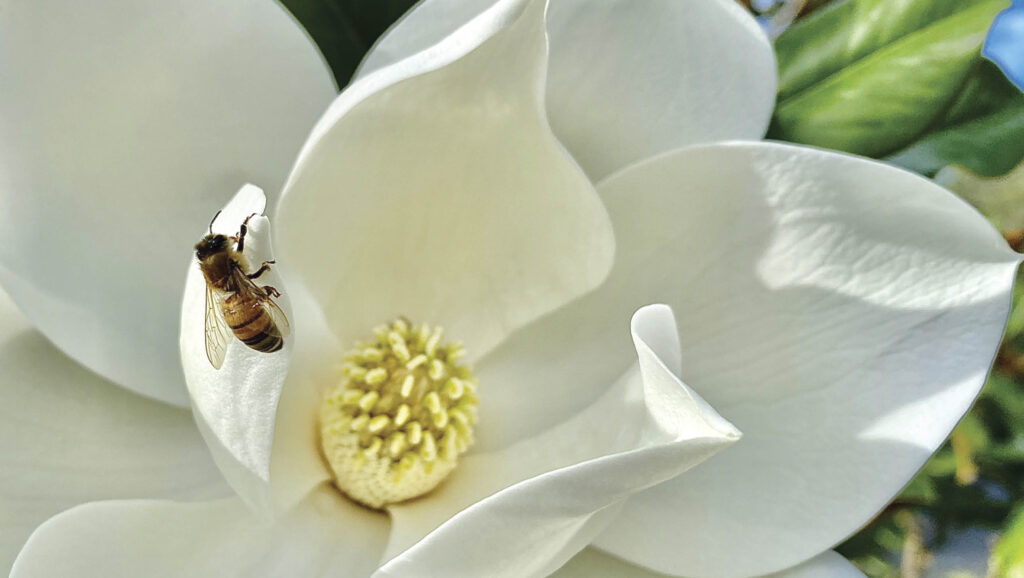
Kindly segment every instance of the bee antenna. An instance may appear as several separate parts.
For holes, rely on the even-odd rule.
[[[211,221],[209,225],[209,231],[211,235],[212,233],[212,225],[216,220],[219,216],[223,210],[219,210],[215,215]]]

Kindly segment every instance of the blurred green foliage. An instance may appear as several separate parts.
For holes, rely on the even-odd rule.
[[[1007,525],[1004,535],[995,549],[992,557],[991,564],[993,575],[1009,578],[1024,578],[1024,508],[1018,508]]]
[[[978,55],[987,30],[996,13],[1010,4],[1008,0],[805,0],[798,21],[776,40],[781,87],[769,137],[880,158],[936,179],[977,206],[1019,249],[1024,243],[1024,96],[991,64]],[[990,378],[976,404],[950,438],[895,501],[862,530],[838,548],[871,577],[884,578],[908,575],[927,566],[929,551],[940,551],[949,538],[965,528],[989,528],[1003,533],[991,554],[989,577],[1024,578],[1024,284],[1018,283],[1006,337]],[[315,40],[341,88],[346,85],[364,55],[380,35],[412,5],[415,0],[281,0]]]
[[[348,83],[363,57],[379,36],[414,4],[416,0],[281,0],[314,40],[332,71],[337,85],[342,88]]]

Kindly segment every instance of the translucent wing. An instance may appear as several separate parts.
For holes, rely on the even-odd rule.
[[[235,281],[239,288],[239,292],[249,293],[255,296],[258,303],[271,318],[277,329],[277,333],[282,337],[287,337],[290,333],[290,324],[285,314],[266,291],[247,277],[241,269],[235,269]]]
[[[270,315],[278,329],[282,338],[287,337],[290,333],[290,324],[286,316],[279,306],[274,302],[270,296],[265,297],[267,298],[260,301],[266,312]]]
[[[220,300],[211,287],[207,286],[206,299],[205,332],[205,343],[208,360],[215,369],[220,369],[223,363],[231,333],[223,317],[220,305]]]

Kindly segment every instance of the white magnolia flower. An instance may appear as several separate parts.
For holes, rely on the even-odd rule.
[[[181,359],[198,428],[235,495],[205,502],[146,500],[92,502],[56,515],[36,530],[18,557],[12,576],[646,576],[857,576],[859,572],[828,549],[868,520],[904,485],[961,418],[984,381],[1006,319],[1018,254],[967,204],[923,178],[863,159],[774,143],[716,141],[761,138],[770,116],[775,85],[770,46],[751,18],[729,0],[569,1],[530,1],[424,0],[372,50],[354,83],[331,104],[302,149],[272,214],[279,265],[264,281],[280,289],[294,329],[282,352],[263,355],[234,342],[220,371],[209,366],[203,346],[204,284],[194,263],[188,274],[180,331]],[[5,211],[1,280],[32,321],[69,354],[108,378],[161,400],[183,401],[165,319],[146,315],[176,308],[178,264],[213,212],[210,199],[233,176],[277,189],[292,147],[328,86],[310,47],[276,7],[222,0],[166,5],[106,1],[67,21],[39,0],[0,14],[0,37],[30,57],[0,50],[2,69],[64,86],[77,74],[102,94],[21,88],[2,96],[4,196],[18,211]],[[16,404],[5,404],[4,460],[24,465],[0,480],[5,496],[47,496],[29,514],[102,497],[200,498],[218,489],[177,411],[95,387],[124,407],[86,405],[16,340],[1,353],[14,369]],[[68,437],[39,433],[69,431],[87,448],[110,438],[110,417],[69,423],[69,413],[114,417],[126,409],[130,451],[68,459]],[[232,235],[247,215],[265,211],[262,191],[245,186],[211,227]],[[246,243],[249,262],[271,257],[269,219],[255,216]],[[432,488],[436,469],[451,471],[435,490],[407,502],[395,497]],[[394,323],[377,337],[373,329],[403,316],[446,332]],[[166,146],[151,150],[137,144],[147,135]],[[68,465],[78,480],[58,484]],[[378,340],[347,356],[353,342]],[[137,68],[166,57],[171,66]]]

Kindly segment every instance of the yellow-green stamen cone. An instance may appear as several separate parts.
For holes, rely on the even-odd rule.
[[[376,339],[359,344],[345,355],[342,382],[327,391],[320,412],[321,443],[324,455],[333,472],[337,487],[355,501],[375,509],[422,495],[432,490],[455,469],[459,457],[473,442],[473,428],[477,419],[476,382],[469,368],[457,362],[465,353],[460,343],[442,343],[443,330],[425,325],[415,327],[403,318],[374,330]]]

